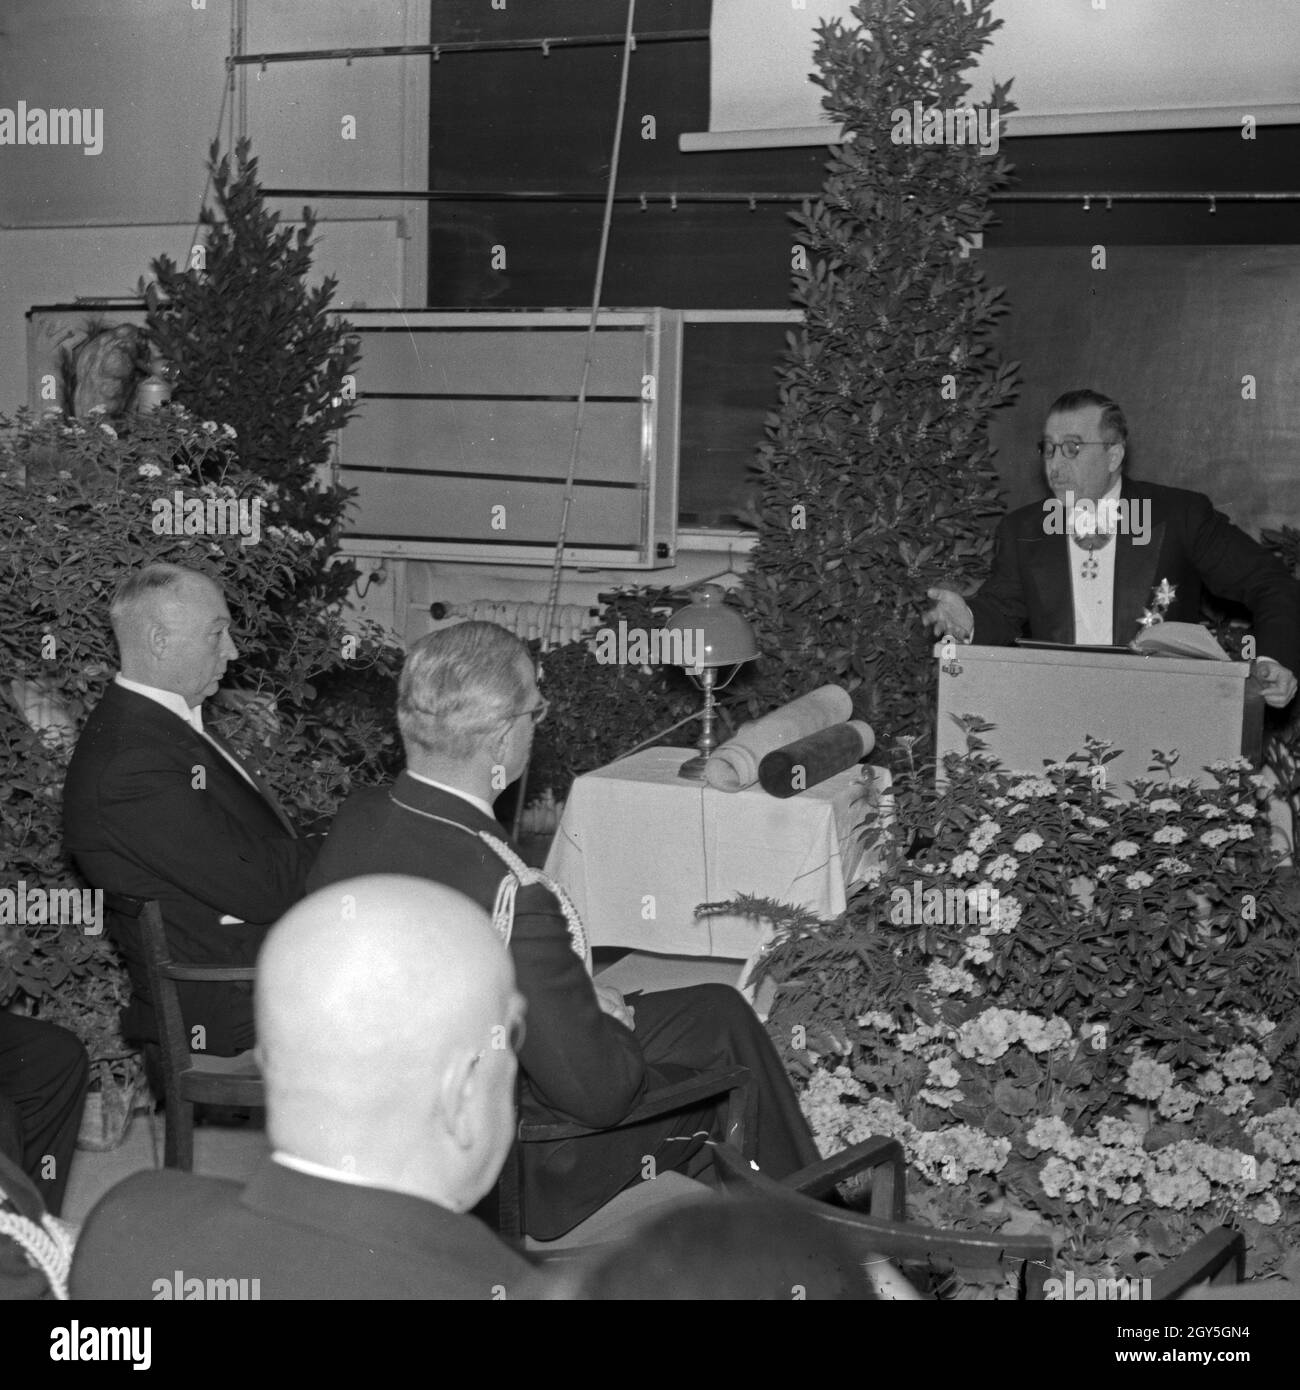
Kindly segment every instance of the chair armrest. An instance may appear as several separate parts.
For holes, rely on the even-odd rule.
[[[1151,1277],[1151,1301],[1172,1301],[1197,1284],[1208,1282],[1219,1284],[1242,1282],[1245,1270],[1245,1242],[1243,1233],[1226,1227],[1219,1227],[1204,1236],[1187,1251]]]
[[[673,1113],[692,1105],[736,1092],[746,1092],[752,1083],[748,1068],[740,1067],[727,1070],[708,1073],[654,1089],[617,1124],[599,1129],[569,1121],[521,1121],[517,1135],[522,1142],[548,1142],[625,1128],[646,1120]]]
[[[188,964],[180,964],[172,962],[161,966],[160,973],[166,978],[181,982],[252,982],[256,976],[256,968],[252,966],[208,966]]]
[[[811,1198],[825,1197],[838,1183],[869,1169],[880,1169],[873,1182],[870,1209],[873,1216],[883,1219],[901,1221],[906,1213],[905,1161],[901,1144],[896,1140],[881,1136],[874,1136],[814,1164],[808,1165],[783,1179],[783,1184]]]
[[[962,1231],[941,1229],[817,1203],[809,1195],[791,1188],[791,1178],[778,1181],[760,1171],[729,1145],[719,1145],[713,1149],[714,1163],[724,1189],[798,1203],[841,1234],[857,1250],[865,1255],[924,1262],[941,1260],[967,1268],[997,1268],[1009,1263],[1023,1263],[1027,1297],[1039,1299],[1054,1259],[1054,1246],[1050,1234],[1003,1235],[994,1231]],[[832,1167],[843,1157],[845,1169],[853,1169],[855,1156],[892,1162],[891,1141],[877,1137],[827,1161]],[[826,1165],[818,1164],[800,1171],[816,1173]]]

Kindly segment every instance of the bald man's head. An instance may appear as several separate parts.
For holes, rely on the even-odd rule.
[[[110,609],[110,618],[119,649],[122,675],[127,679],[180,694],[192,708],[216,692],[228,664],[238,653],[230,633],[231,617],[220,587],[206,575],[170,564],[152,564],[132,574],[119,587]]]
[[[268,1129],[275,1148],[360,1176],[374,1184],[418,1193],[461,1211],[473,1205],[493,1184],[513,1137],[515,1060],[510,1042],[524,1014],[509,955],[482,909],[460,894],[428,880],[377,874],[322,889],[291,909],[270,933],[259,957],[256,993],[258,1044],[268,1091]]]

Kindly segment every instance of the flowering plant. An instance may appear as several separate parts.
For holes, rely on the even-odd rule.
[[[1247,1230],[1255,1272],[1276,1269],[1300,1221],[1300,1112],[1294,1106],[1300,985],[1296,950],[1300,912],[1268,843],[1259,780],[1243,760],[1211,768],[1211,786],[1172,776],[1175,757],[1156,752],[1153,777],[1122,800],[1106,785],[1106,765],[1116,754],[1100,741],[1035,775],[1007,774],[981,755],[978,720],[967,719],[968,758],[949,758],[946,787],[935,793],[923,768],[898,786],[892,823],[875,816],[868,830],[879,864],[840,920],[824,924],[804,913],[744,899],[745,910],[774,919],[778,931],[759,968],[778,983],[770,1025],[804,1091],[804,1104],[825,1151],[879,1132],[900,1138],[917,1176],[909,1186],[911,1205],[939,1225],[1055,1229],[1065,1263],[1115,1276],[1147,1273],[1216,1225],[1233,1221]]]

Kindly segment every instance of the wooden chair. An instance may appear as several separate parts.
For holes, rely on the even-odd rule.
[[[230,1058],[190,1052],[176,984],[186,982],[251,982],[256,974],[253,966],[201,966],[173,962],[159,907],[154,899],[140,902],[137,919],[149,990],[153,1001],[160,1041],[156,1046],[165,1116],[164,1165],[190,1171],[193,1164],[194,1107],[196,1103],[245,1108],[265,1107],[265,1087],[250,1050]],[[131,914],[118,899],[114,909]]]
[[[937,1268],[981,1270],[1003,1269],[1018,1261],[1021,1295],[1025,1300],[1042,1301],[1054,1261],[1053,1243],[1049,1235],[1004,1236],[997,1232],[942,1230],[905,1221],[905,1166],[899,1142],[877,1136],[777,1182],[754,1169],[746,1156],[724,1145],[714,1150],[714,1161],[724,1188],[738,1194],[767,1196],[808,1206],[864,1253]],[[1241,1232],[1219,1226],[1151,1277],[1150,1301],[1174,1301],[1196,1286],[1226,1287],[1241,1283],[1245,1269],[1245,1240]],[[844,1179],[874,1169],[869,1215],[816,1202]]]
[[[1219,1288],[1239,1284],[1244,1280],[1246,1247],[1243,1233],[1226,1227],[1219,1227],[1204,1236],[1186,1252],[1151,1277],[1151,1301],[1175,1301],[1200,1284]]]
[[[753,1151],[755,1097],[749,1072],[744,1066],[706,1074],[652,1090],[618,1125],[609,1127],[616,1130],[680,1111],[697,1109],[711,1100],[726,1100],[725,1133],[728,1145],[747,1159]],[[523,1200],[524,1145],[606,1133],[571,1122],[520,1122],[516,1143],[512,1147],[494,1191],[478,1211],[505,1238],[521,1245],[525,1240],[525,1216]],[[558,1257],[567,1258],[588,1243],[581,1224],[562,1244],[542,1243]],[[637,1194],[648,1195],[654,1183],[642,1183],[612,1199],[632,1215],[637,1207]],[[688,1180],[682,1180],[681,1187],[689,1191]],[[675,1177],[667,1173],[658,1182]]]
[[[730,1193],[798,1203],[833,1228],[865,1257],[880,1256],[945,1271],[953,1269],[985,1272],[1020,1265],[1017,1275],[1022,1299],[1042,1300],[1045,1280],[1051,1273],[1055,1248],[1048,1234],[1007,1236],[995,1232],[945,1230],[905,1221],[905,1168],[902,1148],[898,1141],[877,1136],[778,1181],[753,1168],[747,1157],[728,1145],[716,1146],[713,1156],[721,1186]],[[840,1182],[874,1169],[869,1214],[819,1202]]]

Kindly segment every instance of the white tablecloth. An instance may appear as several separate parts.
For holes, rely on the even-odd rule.
[[[741,893],[802,905],[829,918],[845,910],[846,890],[866,867],[858,836],[869,796],[887,792],[890,776],[884,769],[855,767],[793,797],[776,799],[757,786],[731,794],[676,775],[693,750],[657,747],[575,780],[545,867],[568,890],[595,946],[615,946],[665,954],[748,959],[764,938],[765,924],[734,916],[694,919],[700,903],[723,901]]]

